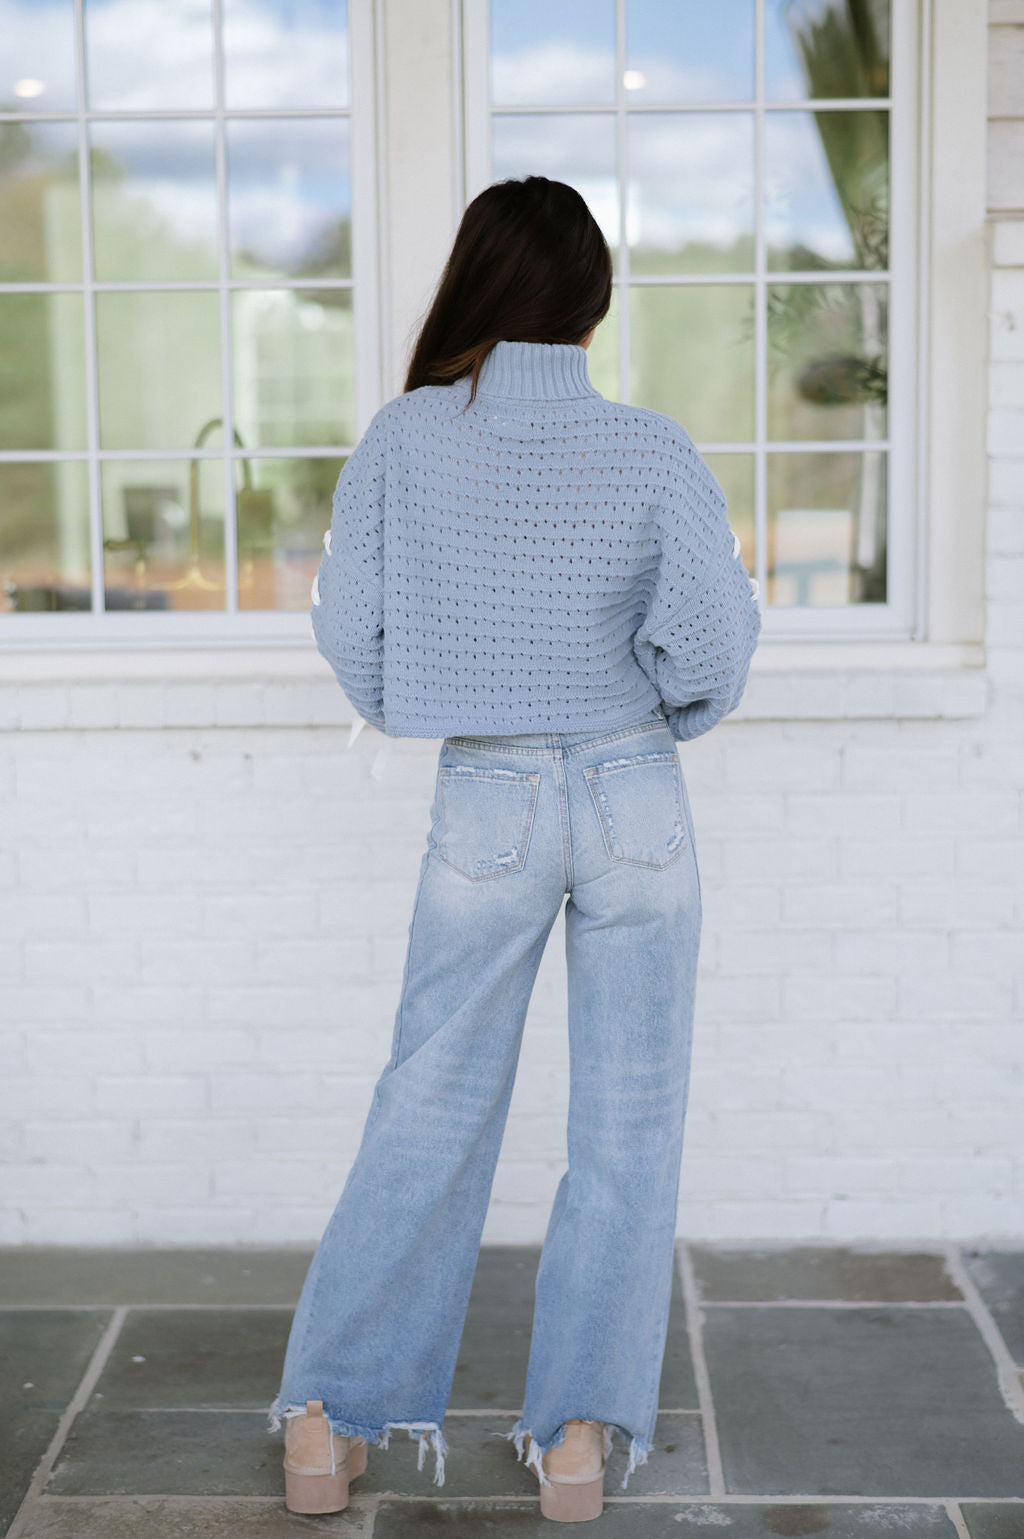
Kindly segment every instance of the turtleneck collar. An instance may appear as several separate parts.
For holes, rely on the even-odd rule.
[[[589,379],[586,349],[576,344],[552,344],[539,342],[499,340],[485,357],[477,385],[477,395],[539,399],[575,398],[600,395]]]

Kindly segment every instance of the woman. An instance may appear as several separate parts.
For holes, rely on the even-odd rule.
[[[469,204],[413,353],[404,392],[379,410],[341,472],[312,598],[315,639],[359,715],[388,735],[442,738],[390,1056],[377,1082],[358,1154],[308,1274],[291,1329],[280,1391],[269,1411],[271,1431],[285,1422],[286,1503],[295,1512],[339,1511],[371,1444],[402,1428],[436,1451],[435,1482],[444,1484],[444,1417],[534,979],[549,931],[565,898],[571,1068],[567,1169],[556,1192],[539,1267],[523,1413],[508,1435],[539,1477],[542,1513],[568,1522],[598,1516],[612,1431],[629,1439],[628,1476],[652,1446],[672,1280],[679,1177],[702,909],[693,824],[676,743],[705,733],[739,704],[761,624],[756,587],[744,568],[721,490],[683,428],[667,415],[606,400],[589,381],[586,347],[610,306],[613,273],[608,246],[581,196],[566,184],[534,176],[491,185]]]

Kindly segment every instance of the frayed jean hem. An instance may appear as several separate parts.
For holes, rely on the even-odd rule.
[[[538,1442],[521,1418],[509,1432],[497,1435],[514,1440],[517,1459],[523,1462],[524,1444],[527,1444],[526,1465],[534,1468],[541,1485],[552,1485],[542,1466],[543,1456],[551,1449],[560,1445],[565,1440],[566,1424],[562,1424],[547,1442]],[[647,1463],[652,1444],[649,1440],[633,1434],[626,1428],[614,1423],[603,1423],[603,1453],[606,1460],[612,1450],[613,1432],[617,1431],[625,1438],[630,1439],[627,1468],[619,1489],[626,1489],[629,1477],[638,1465]]]
[[[435,1453],[434,1483],[442,1487],[445,1482],[445,1457],[450,1448],[437,1421],[390,1421],[378,1428],[352,1422],[331,1415],[324,1402],[324,1415],[333,1434],[362,1438],[366,1443],[378,1444],[387,1450],[392,1430],[408,1430],[410,1437],[419,1439],[417,1470],[423,1469],[428,1446],[432,1446]],[[283,1419],[306,1414],[306,1404],[282,1405],[278,1397],[268,1409],[268,1433],[280,1430]]]

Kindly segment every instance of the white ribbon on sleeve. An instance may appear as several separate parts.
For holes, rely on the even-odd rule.
[[[370,772],[371,777],[378,781],[383,777],[387,763],[393,748],[393,739],[386,734],[379,733],[383,740],[375,755],[371,765]],[[352,722],[346,748],[346,752],[352,748],[364,727],[368,725],[364,718],[357,714]]]
[[[748,577],[751,594],[755,601],[759,601],[759,583],[756,578]],[[733,530],[733,549],[732,554],[734,559],[740,556],[741,548],[741,544],[738,535]]]

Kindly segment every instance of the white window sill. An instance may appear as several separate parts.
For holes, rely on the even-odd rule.
[[[235,726],[339,726],[351,723],[354,714],[328,666],[309,641],[303,639],[271,645],[104,648],[0,650],[0,730]],[[744,699],[727,722],[866,719],[946,719],[979,717],[988,704],[989,684],[982,646],[899,642],[793,642],[762,638],[752,663]]]
[[[747,688],[740,706],[730,719],[767,720],[899,719],[904,718],[949,719],[982,716],[988,706],[989,688],[984,647],[979,644],[947,644],[899,641],[862,641],[794,642],[762,639],[752,662]]]

